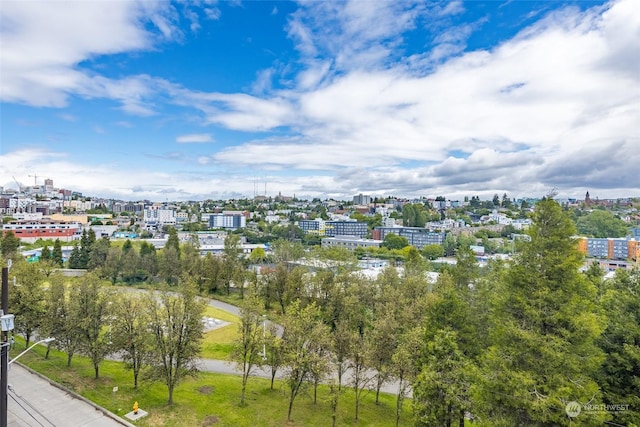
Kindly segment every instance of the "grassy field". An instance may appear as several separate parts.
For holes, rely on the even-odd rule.
[[[203,342],[201,348],[201,357],[209,359],[227,360],[232,348],[232,343],[239,335],[238,327],[239,321],[238,317],[225,311],[214,307],[208,306],[205,313],[205,316],[222,320],[227,322],[231,322],[231,324],[208,332],[204,334]]]
[[[135,401],[150,415],[134,423],[139,426],[217,426],[250,427],[307,426],[331,426],[331,409],[328,399],[328,389],[325,385],[319,388],[317,405],[312,402],[312,388],[299,396],[294,403],[292,422],[287,424],[286,417],[288,398],[282,383],[277,382],[274,390],[270,390],[268,380],[253,378],[249,380],[245,406],[239,406],[241,381],[239,376],[205,373],[200,373],[197,378],[186,379],[175,389],[173,406],[167,406],[167,388],[162,384],[142,380],[138,389],[134,391],[132,372],[125,369],[122,363],[106,361],[101,364],[99,380],[93,379],[93,367],[86,358],[74,356],[71,369],[66,367],[66,354],[52,350],[49,361],[44,359],[44,347],[39,346],[20,358],[20,362],[62,384],[120,416],[130,412]],[[359,421],[354,421],[354,393],[350,390],[344,390],[338,403],[337,426],[395,426],[395,395],[382,395],[380,405],[375,405],[373,392],[362,398]],[[410,402],[407,400],[400,425],[410,425]],[[23,349],[23,345],[19,345],[10,353],[14,356]],[[115,386],[119,387],[116,393],[112,391]]]

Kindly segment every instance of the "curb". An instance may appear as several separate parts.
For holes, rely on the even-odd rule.
[[[21,363],[16,361],[17,364],[32,374],[33,374],[48,382],[51,385],[67,393],[76,399],[88,404],[98,411],[102,413],[107,417],[127,427],[138,427],[128,422],[117,415],[113,413],[82,396],[76,393],[70,389],[52,380],[27,366]]]

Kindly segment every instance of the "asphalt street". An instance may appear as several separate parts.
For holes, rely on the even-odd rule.
[[[9,387],[8,400],[8,427],[135,427],[111,413],[54,385],[47,379],[31,372],[16,362],[10,366],[8,378]]]

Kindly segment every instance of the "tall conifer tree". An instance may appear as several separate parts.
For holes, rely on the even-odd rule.
[[[596,305],[596,287],[578,271],[583,260],[572,237],[575,233],[574,225],[555,200],[547,198],[537,204],[533,216],[534,224],[530,230],[531,242],[525,245],[511,267],[506,270],[492,302],[490,320],[490,347],[482,358],[482,375],[476,389],[476,396],[483,408],[481,416],[491,419],[499,425],[558,426],[577,422],[581,425],[601,425],[607,414],[600,413],[579,415],[579,419],[571,419],[565,410],[568,403],[591,404],[601,402],[599,387],[593,378],[603,359],[602,353],[594,343],[603,330],[603,322]]]

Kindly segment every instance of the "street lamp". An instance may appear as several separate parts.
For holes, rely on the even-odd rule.
[[[263,360],[266,360],[267,356],[266,355],[266,314],[262,316],[263,320],[263,351],[262,356]]]
[[[48,338],[43,339],[35,343],[15,357],[8,362],[8,365],[10,365],[19,358],[37,345],[43,343],[49,343],[55,340],[56,339],[52,337],[48,337]]]

